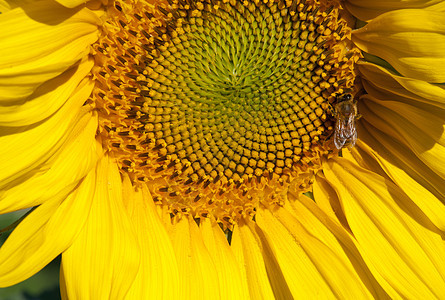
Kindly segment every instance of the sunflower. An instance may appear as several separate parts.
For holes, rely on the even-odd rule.
[[[445,298],[445,252],[443,239],[445,227],[445,136],[444,131],[445,101],[445,1],[242,0],[94,1],[74,0],[0,1],[0,145],[0,213],[34,208],[18,225],[0,249],[0,286],[6,287],[27,279],[61,254],[61,294],[64,299],[194,299],[391,298],[428,299]]]

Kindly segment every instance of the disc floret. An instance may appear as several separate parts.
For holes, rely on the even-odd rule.
[[[352,67],[358,55],[345,47],[349,33],[346,22],[339,17],[340,6],[334,1],[190,1],[169,0],[168,4],[152,5],[140,2],[117,2],[109,10],[110,18],[103,26],[103,35],[95,46],[97,88],[92,97],[100,115],[100,138],[109,152],[118,161],[121,172],[128,174],[135,185],[147,184],[156,202],[169,206],[171,214],[191,213],[196,217],[211,214],[220,222],[229,227],[238,217],[253,216],[260,202],[270,205],[280,205],[283,200],[282,195],[291,185],[303,192],[309,188],[311,175],[320,168],[320,158],[331,153],[322,142],[333,126],[326,116],[329,103],[337,92],[351,88],[354,78]]]

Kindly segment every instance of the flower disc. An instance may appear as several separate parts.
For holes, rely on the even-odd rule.
[[[347,27],[339,15],[340,7],[333,1],[202,1],[170,0],[168,4],[151,5],[144,3],[116,3],[104,28],[104,36],[95,45],[97,64],[95,72],[99,87],[93,97],[101,117],[101,138],[107,149],[118,161],[122,173],[128,174],[135,185],[147,184],[155,200],[168,206],[172,214],[191,213],[196,217],[211,215],[228,227],[237,217],[254,215],[255,207],[261,202],[267,205],[282,203],[281,193],[293,184],[303,191],[309,187],[309,175],[320,167],[320,156],[330,152],[323,142],[333,127],[326,112],[335,94],[351,88],[354,78],[352,67],[357,58],[356,52],[347,50]]]

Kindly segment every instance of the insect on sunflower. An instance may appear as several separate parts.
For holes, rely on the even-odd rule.
[[[11,286],[34,274],[61,253],[61,294],[63,299],[134,299],[215,298],[230,299],[353,298],[442,298],[445,294],[444,232],[444,87],[443,52],[432,45],[445,44],[443,1],[413,1],[402,5],[397,1],[290,0],[286,1],[255,0],[81,1],[0,1],[1,48],[0,53],[0,132],[2,165],[0,169],[0,213],[34,207],[0,249],[0,286]]]

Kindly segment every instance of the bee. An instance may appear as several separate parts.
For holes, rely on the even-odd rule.
[[[346,146],[350,148],[354,147],[357,139],[356,121],[359,117],[357,109],[357,104],[354,100],[353,96],[349,93],[345,93],[337,97],[337,101],[334,106],[332,113],[336,120],[333,140],[336,148],[340,150],[342,148]]]

